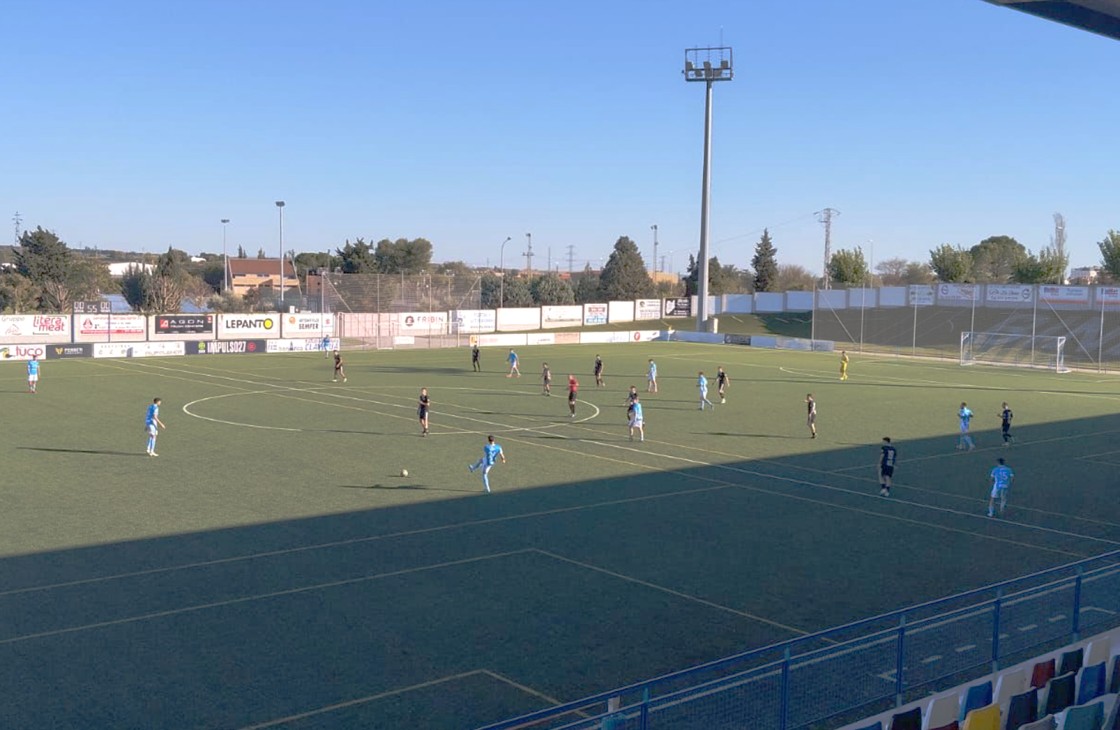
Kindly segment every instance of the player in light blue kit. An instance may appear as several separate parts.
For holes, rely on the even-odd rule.
[[[697,383],[700,395],[700,402],[699,409],[704,410],[705,405],[714,408],[713,403],[707,398],[708,390],[708,382],[703,371],[699,371]]]
[[[166,429],[166,427],[159,418],[159,410],[162,398],[156,397],[147,409],[145,421],[145,429],[148,435],[147,450],[147,455],[154,457],[159,456],[155,451],[156,440],[158,436],[158,428]]]
[[[496,443],[493,435],[489,435],[486,443],[483,448],[483,457],[473,464],[469,465],[468,468],[472,473],[478,469],[482,468],[482,479],[487,493],[491,492],[488,475],[498,459],[504,464],[506,460],[502,447]]]
[[[996,516],[996,507],[997,499],[999,504],[998,513],[1001,517],[1007,505],[1007,494],[1015,477],[1011,468],[1006,465],[1005,459],[1001,457],[997,461],[997,465],[991,470],[990,475],[992,486],[987,514],[989,518]]]
[[[28,383],[29,393],[33,394],[37,393],[37,385],[39,378],[39,372],[40,364],[35,355],[27,362]]]
[[[642,405],[636,391],[629,408],[629,437],[630,441],[634,441],[634,433],[636,429],[639,434],[639,441],[644,441],[644,422]]]
[[[647,376],[647,392],[658,393],[657,372],[657,366],[652,357],[649,361]]]
[[[960,434],[957,447],[957,450],[961,450],[966,449],[970,451],[975,449],[975,444],[969,432],[971,419],[973,415],[972,411],[968,408],[966,403],[962,402],[958,413]]]
[[[507,357],[507,360],[509,364],[509,371],[506,376],[507,378],[514,377],[520,377],[521,375],[519,369],[519,359],[515,351],[511,348]]]

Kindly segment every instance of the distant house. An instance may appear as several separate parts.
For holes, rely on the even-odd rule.
[[[134,268],[149,273],[156,267],[152,264],[137,262],[115,262],[106,264],[109,270],[110,276],[117,278],[122,277],[127,273],[130,268]]]
[[[1091,285],[1099,283],[1099,280],[1101,271],[1100,267],[1093,266],[1083,267],[1073,268],[1070,272],[1069,280],[1071,284]]]
[[[228,275],[232,292],[237,296],[241,296],[258,287],[265,286],[278,290],[280,286],[280,259],[228,258]],[[295,290],[299,288],[299,281],[295,269],[290,260],[285,259],[283,285],[285,289]]]

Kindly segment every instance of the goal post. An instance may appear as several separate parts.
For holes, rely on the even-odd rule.
[[[1062,336],[1053,336],[964,331],[961,333],[960,366],[987,365],[1007,367],[1022,367],[1051,370],[1060,373],[1070,372],[1064,361],[1066,338]]]

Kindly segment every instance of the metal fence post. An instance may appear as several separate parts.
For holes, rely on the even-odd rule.
[[[779,726],[780,730],[785,730],[788,726],[790,693],[789,688],[790,668],[791,650],[788,645],[785,649],[781,672],[780,705],[780,721]]]
[[[905,642],[905,631],[906,617],[903,613],[899,618],[898,639],[898,647],[896,665],[896,679],[895,683],[896,701],[896,707],[902,706],[903,701],[903,692],[904,680],[903,676],[904,668]]]
[[[991,667],[993,672],[998,671],[999,667],[999,661],[1001,612],[1003,589],[999,587],[996,592],[996,596],[993,606],[992,656]]]
[[[639,719],[639,730],[648,730],[649,707],[650,697],[650,690],[648,686],[646,686],[643,691],[643,697]]]
[[[1077,568],[1077,573],[1074,586],[1074,593],[1072,626],[1073,642],[1080,641],[1080,624],[1081,598],[1083,579],[1083,568],[1079,565]]]

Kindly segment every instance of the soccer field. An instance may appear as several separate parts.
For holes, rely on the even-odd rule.
[[[471,372],[469,350],[345,352],[348,383],[335,383],[322,353],[44,362],[38,395],[27,394],[23,363],[0,363],[0,399],[5,417],[0,520],[0,726],[469,728],[716,658],[1120,547],[1120,503],[1114,493],[1120,457],[1120,377],[986,368],[853,356],[848,382],[838,380],[838,355],[654,342],[643,345],[520,347],[522,378],[504,378],[504,350],[483,350],[483,373]],[[1005,517],[987,519],[988,473],[1001,455],[1017,473]],[[726,405],[698,410],[697,370],[711,380],[721,364],[732,378]],[[891,436],[900,454],[891,498],[879,498],[876,467],[882,436]],[[491,472],[492,495],[468,469],[492,433],[509,459]],[[646,442],[628,441],[624,400],[632,383],[643,397]],[[156,395],[163,399],[157,459],[144,455],[143,411]],[[975,452],[958,452],[956,411],[963,400],[974,412]],[[415,411],[420,386],[432,395],[431,435],[422,439]],[[1014,446],[1001,446],[998,412],[1003,400],[1014,410]],[[810,440],[803,401],[810,391],[818,402],[818,437]],[[565,389],[568,372],[581,383],[576,418],[569,418]],[[658,363],[660,394],[646,394],[646,361]],[[591,370],[596,353],[604,359],[606,387],[596,389]],[[553,396],[541,396],[540,366],[552,365]]]

